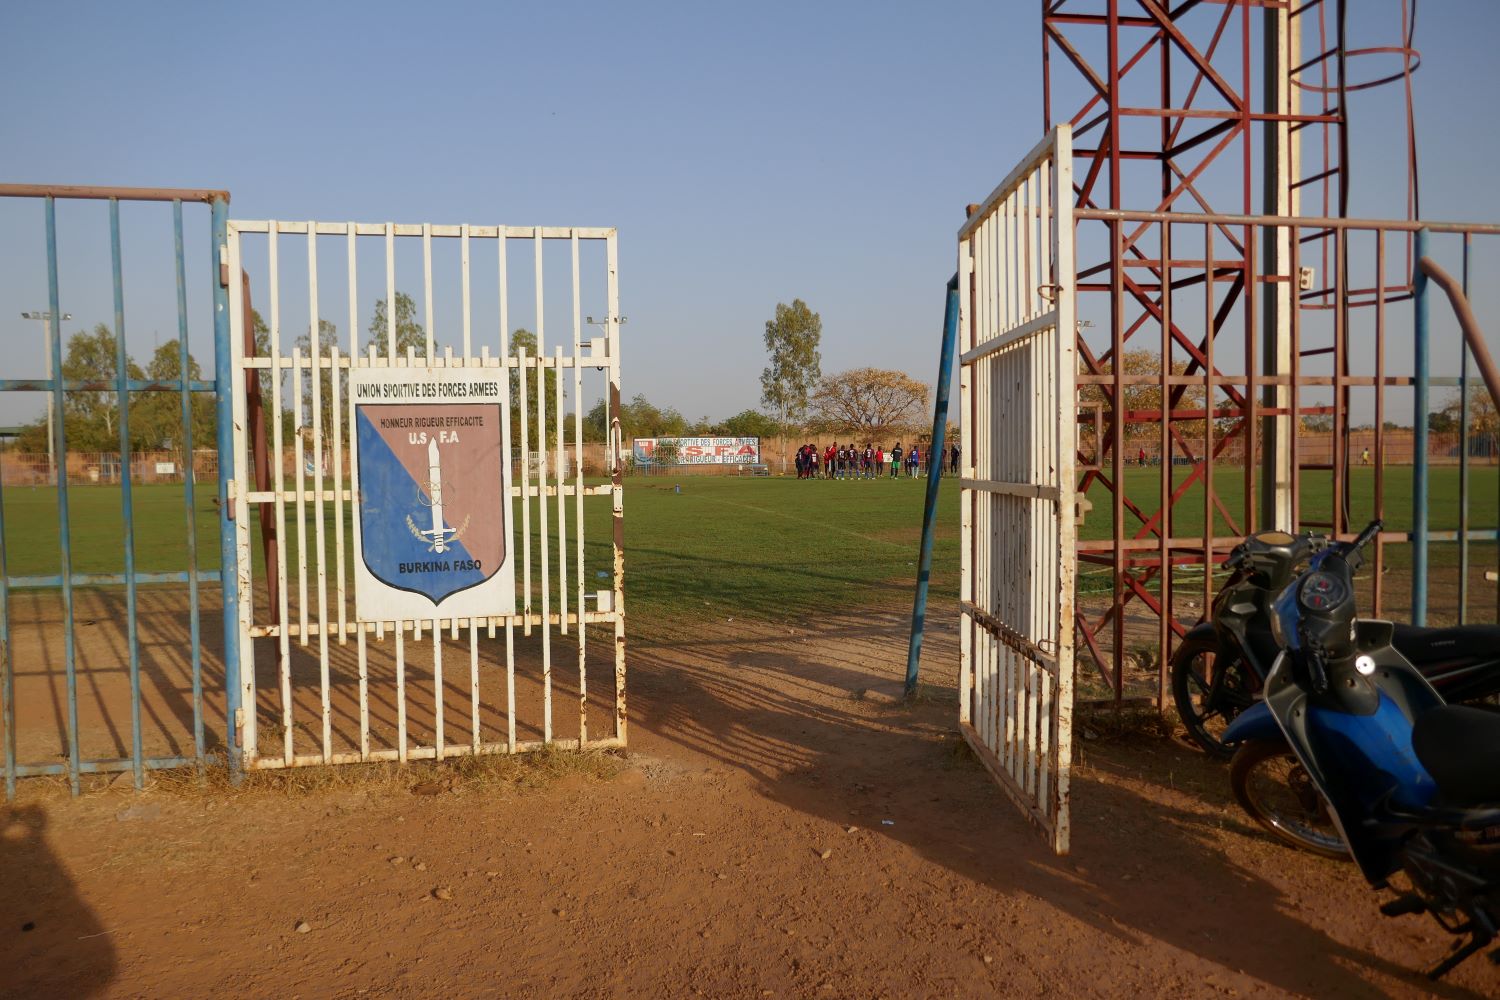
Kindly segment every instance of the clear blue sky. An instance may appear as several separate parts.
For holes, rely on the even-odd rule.
[[[230,188],[234,217],[617,226],[620,232],[625,387],[692,416],[724,416],[758,403],[762,327],[778,302],[801,297],[823,316],[825,371],[867,364],[902,369],[929,382],[935,377],[943,284],[954,268],[954,236],[965,203],[980,199],[1041,135],[1039,4],[1036,2],[892,3],[200,4],[6,3],[0,15],[0,179],[18,181]],[[1425,216],[1500,220],[1493,174],[1500,150],[1494,127],[1500,6],[1492,0],[1425,2],[1417,40],[1427,60],[1417,78]],[[41,375],[37,330],[15,314],[47,306],[38,211],[15,202],[0,206],[0,324],[9,372]],[[140,360],[175,330],[170,272],[130,280],[131,352]],[[108,284],[77,280],[64,294],[75,328],[110,318]],[[1376,121],[1354,137],[1373,191],[1394,158]],[[0,400],[0,422],[30,417],[37,399]],[[194,353],[209,359],[204,306],[195,300]],[[1356,211],[1393,216],[1403,209],[1356,201]],[[87,231],[104,241],[102,208]]]

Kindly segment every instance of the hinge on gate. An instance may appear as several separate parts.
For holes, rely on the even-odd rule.
[[[228,288],[229,284],[229,269],[227,261],[227,245],[220,245],[219,252],[220,261],[219,278],[220,287]]]
[[[244,743],[245,721],[245,714],[243,706],[235,709],[234,723],[236,738],[235,743],[243,749]]]
[[[226,501],[227,507],[226,518],[231,521],[235,519],[237,504],[237,482],[233,478],[226,481]]]

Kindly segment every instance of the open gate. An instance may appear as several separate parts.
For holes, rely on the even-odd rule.
[[[1062,125],[1052,131],[968,218],[959,233],[960,410],[965,460],[961,484],[961,636],[960,727],[966,739],[1009,796],[1041,827],[1057,854],[1069,847],[1069,784],[1074,653],[1073,640],[1075,557],[1075,287],[1071,131]]]
[[[520,752],[549,745],[590,748],[624,745],[626,732],[617,254],[614,229],[229,221],[227,252],[229,287],[234,357],[234,514],[237,536],[242,709],[237,718],[247,769]],[[485,551],[506,567],[502,590],[451,594],[496,570]],[[446,578],[429,593],[396,577],[398,567]],[[492,437],[466,451],[452,442],[488,421]],[[608,439],[586,460],[585,421]],[[607,683],[590,685],[589,665],[604,659]],[[383,394],[410,404],[367,414]],[[384,604],[365,604],[365,585],[384,593]],[[257,395],[264,414],[262,442],[252,415]],[[360,481],[379,455],[381,479]],[[472,477],[478,464],[496,470],[488,480]],[[604,528],[610,545],[588,545]],[[602,327],[603,336],[585,336],[585,324]]]

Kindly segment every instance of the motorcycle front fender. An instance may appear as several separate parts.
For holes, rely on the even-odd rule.
[[[1238,715],[1226,730],[1221,741],[1232,746],[1250,740],[1259,740],[1281,742],[1286,739],[1274,716],[1264,701],[1258,701],[1249,708]]]

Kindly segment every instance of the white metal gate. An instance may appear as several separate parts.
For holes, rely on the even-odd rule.
[[[238,538],[242,698],[238,719],[246,768],[270,768],[514,752],[550,745],[592,748],[625,745],[626,727],[617,250],[615,229],[253,221],[230,221],[225,248],[228,280],[235,370],[233,506]],[[358,464],[349,459],[355,408],[347,382],[350,367],[488,370],[504,388],[503,449],[513,457],[509,551],[516,553],[516,613],[484,617],[411,621],[361,621],[354,615],[353,560],[361,557]],[[265,395],[269,482],[257,486],[247,401],[254,381]],[[607,437],[605,468],[584,469],[584,423]],[[259,350],[246,351],[251,287],[266,316]],[[590,652],[604,660],[611,683],[589,687]],[[268,506],[278,547],[267,549],[260,507]],[[534,331],[534,351],[515,343],[512,323]],[[609,545],[588,546],[585,529],[609,533]],[[383,325],[369,310],[381,298],[386,305]]]
[[[965,459],[962,481],[960,729],[1007,794],[1041,827],[1057,853],[1068,852],[1075,553],[1075,286],[1071,135],[1065,125],[1051,132],[968,219],[959,234],[961,427]]]

